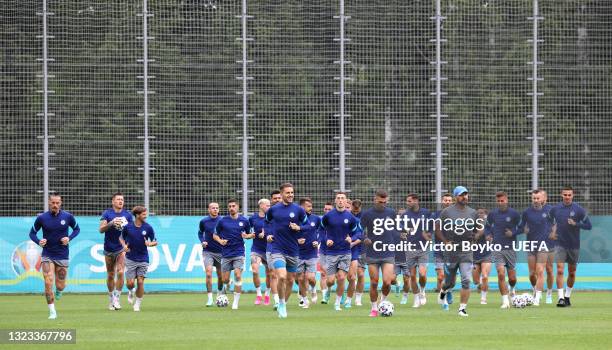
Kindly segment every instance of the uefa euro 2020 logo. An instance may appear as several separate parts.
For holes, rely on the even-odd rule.
[[[17,276],[30,272],[40,272],[41,268],[41,256],[42,248],[32,241],[24,241],[15,247],[11,257],[12,266],[13,270]]]

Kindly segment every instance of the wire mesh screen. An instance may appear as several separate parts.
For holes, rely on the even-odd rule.
[[[240,67],[236,62],[241,56],[241,45],[236,40],[241,31],[240,19],[234,17],[240,14],[240,1],[149,1],[149,11],[154,15],[149,19],[150,35],[154,37],[149,43],[149,59],[156,60],[150,63],[150,87],[154,92],[150,97],[150,135],[154,137],[151,141],[151,168],[151,207],[157,214],[188,215],[198,215],[206,213],[207,201],[225,202],[228,198],[239,196],[235,193],[241,186],[241,172],[237,170],[241,165],[240,142],[237,138],[242,136],[242,121],[235,115],[241,111],[242,96],[236,94],[241,90],[241,83],[236,79]]]
[[[249,120],[251,159],[250,187],[253,191],[251,205],[253,209],[258,198],[266,197],[283,182],[291,182],[295,185],[296,198],[307,195],[313,197],[315,208],[321,207],[325,201],[333,199],[333,190],[338,189],[338,172],[332,169],[338,167],[338,141],[333,138],[338,135],[338,125],[333,116],[338,113],[338,97],[334,95],[338,84],[333,78],[339,75],[339,68],[332,63],[339,58],[338,45],[332,40],[339,35],[339,22],[332,17],[338,13],[338,1],[259,1],[249,3],[248,14],[254,17],[249,22],[249,36],[255,39],[248,44],[249,60],[254,60],[249,69],[249,75],[254,78],[251,84],[250,111],[254,116]]]
[[[435,59],[435,46],[430,40],[435,38],[433,22],[430,18],[434,14],[433,1],[412,2],[400,1],[349,1],[347,5],[346,14],[351,17],[347,23],[347,58],[351,61],[348,72],[353,81],[347,84],[350,94],[347,99],[347,135],[352,138],[347,142],[348,160],[347,187],[352,190],[351,197],[371,200],[376,189],[383,188],[389,192],[391,204],[402,207],[406,195],[412,192],[423,194],[422,201],[434,201],[434,197],[430,192],[434,188],[434,159],[435,145],[431,139],[436,134],[435,113],[435,99],[430,95],[435,89],[431,80],[434,70],[430,62]]]
[[[112,2],[102,1],[50,1],[48,10],[55,14],[49,17],[49,33],[55,37],[49,39],[49,54],[54,60],[49,67],[49,87],[54,93],[49,95],[49,120],[50,150],[50,189],[62,194],[69,210],[79,213],[96,215],[109,206],[112,192],[123,191],[128,207],[142,201],[142,175],[138,170],[142,163],[138,154],[142,148],[142,121],[136,116],[142,109],[142,97],[137,95],[139,67],[137,60],[141,54],[141,45],[136,38],[141,23],[136,14],[139,8],[131,1]]]
[[[242,196],[242,107],[242,32],[242,1],[150,0],[148,20],[149,110],[151,211],[165,215],[201,215],[207,202]],[[49,58],[49,89],[50,189],[64,193],[66,208],[80,215],[97,215],[109,202],[112,191],[124,191],[128,206],[144,202],[144,104],[143,53],[143,1],[66,1],[49,1]],[[312,195],[317,209],[339,189],[340,67],[340,0],[251,1],[247,1],[246,42],[248,107],[247,112],[249,210],[255,210],[257,201],[286,180],[295,183],[297,196]],[[494,1],[442,0],[442,78],[442,137],[444,190],[459,184],[469,187],[476,202],[491,204],[498,189],[509,192],[513,206],[526,207],[531,180],[532,102],[532,69],[533,1]],[[354,198],[369,199],[375,188],[388,188],[394,206],[401,206],[407,192],[421,193],[424,202],[434,202],[435,168],[436,103],[435,90],[435,34],[435,1],[346,1],[345,45],[346,73],[346,136],[346,187]],[[551,203],[564,183],[577,188],[577,199],[593,214],[612,213],[612,128],[609,122],[611,103],[612,2],[579,0],[562,1],[540,0],[539,49],[539,95],[540,185],[549,191]],[[31,215],[43,208],[42,141],[42,62],[42,1],[5,1],[0,11],[0,121],[0,216]]]
[[[612,108],[611,90],[612,62],[612,2],[574,1],[555,2],[547,1],[542,4],[542,13],[545,19],[542,23],[542,62],[543,91],[542,102],[542,128],[543,158],[542,187],[552,190],[552,198],[558,201],[561,188],[564,184],[571,185],[576,189],[577,200],[586,206],[592,213],[609,214],[612,210],[612,185],[612,126],[610,119]]]
[[[443,111],[448,117],[443,120],[443,134],[449,138],[443,142],[443,150],[448,154],[442,163],[449,170],[444,173],[444,187],[450,191],[457,185],[467,186],[472,194],[472,200],[488,207],[495,203],[495,191],[507,191],[512,205],[520,207],[526,205],[530,199],[527,193],[531,188],[530,156],[531,142],[526,138],[531,136],[532,121],[526,117],[531,111],[531,97],[527,95],[531,90],[531,84],[527,79],[531,74],[531,44],[526,40],[531,38],[532,23],[527,20],[533,10],[525,1],[443,1],[443,15],[447,17],[443,27],[443,37],[448,40],[443,45],[443,59],[448,62],[442,69],[448,79],[443,85],[447,94],[443,99]]]
[[[43,125],[36,113],[42,113],[42,95],[37,91],[41,90],[42,81],[38,75],[42,72],[41,65],[37,58],[42,58],[42,41],[36,39],[36,35],[41,34],[42,18],[36,14],[41,11],[37,1],[6,1],[0,9],[0,125],[0,189],[0,215],[30,215],[40,209],[44,194],[36,192],[43,190],[43,173],[36,168],[42,166],[42,158],[36,154],[42,152],[42,141],[36,137],[43,135]]]

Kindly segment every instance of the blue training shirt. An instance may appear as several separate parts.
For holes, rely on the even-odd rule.
[[[69,248],[61,243],[62,237],[69,237],[71,242],[81,231],[73,215],[67,211],[61,210],[54,216],[50,211],[40,214],[35,220],[29,234],[30,239],[38,245],[40,241],[37,236],[37,232],[42,228],[43,233],[43,237],[47,242],[42,251],[42,256],[57,260],[69,259]],[[68,235],[69,226],[72,230],[72,234]]]
[[[333,245],[327,247],[326,255],[335,255],[350,254],[351,252],[350,244],[345,239],[356,233],[360,228],[359,221],[349,210],[339,211],[335,208],[323,216],[321,220],[321,226],[327,231],[327,240],[333,240]]]
[[[249,223],[251,227],[252,231],[255,235],[252,243],[251,252],[259,253],[260,254],[265,255],[267,242],[265,235],[264,234],[264,238],[259,238],[259,235],[263,230],[265,234],[264,228],[265,224],[265,213],[263,217],[257,213],[249,217]]]
[[[133,222],[127,225],[123,230],[122,237],[128,246],[129,250],[126,254],[126,258],[136,262],[149,262],[148,250],[145,241],[147,240],[152,241],[156,241],[154,230],[148,223],[144,222],[141,226],[138,226]]]
[[[104,251],[113,253],[121,251],[123,248],[119,240],[120,235],[121,236],[122,232],[121,230],[117,230],[113,224],[104,234]],[[128,224],[133,222],[133,217],[131,213],[124,208],[118,213],[111,207],[103,212],[100,221],[106,221],[107,223],[118,217],[122,217],[127,220]]]
[[[508,207],[506,211],[502,211],[498,208],[493,209],[487,216],[487,223],[490,227],[490,231],[489,235],[493,236],[492,244],[500,244],[503,249],[512,249],[513,242],[516,240],[516,236],[522,232],[518,232],[518,226],[520,223],[520,214],[512,208]],[[506,229],[510,229],[512,232],[512,237],[508,238],[505,234]]]
[[[518,229],[520,233],[524,232],[526,226],[528,229],[527,240],[530,241],[545,242],[549,250],[556,245],[555,241],[549,238],[552,228],[552,219],[550,216],[551,205],[546,205],[539,209],[535,209],[532,205],[523,211],[521,218],[521,222]]]
[[[429,211],[425,208],[419,208],[416,212],[409,209],[405,212],[404,217],[414,220],[409,222],[408,226],[412,228],[410,232],[407,237],[407,241],[417,245],[413,249],[422,250],[420,242],[425,242],[427,241],[423,235],[423,228],[427,223],[427,219],[429,219],[431,215]],[[411,226],[413,222],[418,225],[415,227]],[[416,231],[413,230],[416,229]]]
[[[283,202],[273,205],[266,213],[266,222],[272,223],[274,232],[274,239],[271,246],[271,253],[278,253],[295,257],[299,257],[299,246],[297,240],[300,234],[289,227],[289,223],[294,223],[298,225],[303,225],[308,220],[306,213],[302,207],[294,203],[285,204]]]
[[[203,251],[207,251],[213,253],[221,253],[223,248],[218,242],[213,239],[213,234],[216,226],[218,222],[221,218],[221,215],[214,218],[207,215],[201,220],[199,224],[198,237],[201,243],[207,242],[207,247],[203,247]]]
[[[550,214],[557,226],[556,230],[558,237],[558,245],[566,249],[580,249],[580,229],[591,230],[592,225],[585,209],[576,203],[572,203],[569,205],[565,205],[562,201],[551,209]],[[568,224],[568,219],[572,218],[576,222],[575,226]]]
[[[244,240],[242,237],[242,233],[250,233],[251,229],[248,219],[241,215],[240,215],[235,219],[228,215],[219,220],[215,228],[215,233],[222,239],[229,240],[222,250],[222,257],[227,258],[245,256]]]
[[[318,254],[318,248],[313,246],[313,242],[318,242],[318,230],[320,225],[321,219],[318,215],[312,214],[308,216],[306,224],[300,226],[300,238],[305,238],[304,244],[299,244],[299,259],[305,260],[317,258]]]
[[[366,245],[366,256],[373,258],[386,258],[395,256],[395,252],[388,249],[379,249],[378,251],[374,249],[376,241],[381,243],[379,244],[394,244],[395,242],[394,229],[389,231],[385,230],[379,235],[374,232],[374,225],[377,220],[381,220],[382,221],[388,218],[395,221],[396,212],[393,208],[386,207],[381,210],[372,207],[363,212],[361,219],[361,225],[364,231],[363,239],[370,239],[373,243],[370,245]]]

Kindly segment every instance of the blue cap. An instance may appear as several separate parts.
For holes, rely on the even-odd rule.
[[[458,196],[464,193],[468,193],[469,192],[467,188],[463,186],[458,186],[454,188],[453,192],[453,196]]]

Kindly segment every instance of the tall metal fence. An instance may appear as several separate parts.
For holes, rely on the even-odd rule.
[[[0,9],[0,216],[28,216],[45,209],[47,191],[62,192],[66,208],[80,215],[96,215],[109,204],[111,192],[123,191],[129,205],[143,203],[159,215],[201,215],[208,202],[240,197],[245,211],[254,211],[257,201],[286,180],[295,184],[297,196],[312,196],[317,209],[338,190],[351,191],[350,197],[369,200],[377,187],[389,190],[393,206],[401,206],[406,193],[418,192],[431,207],[443,193],[460,184],[469,187],[476,202],[493,203],[495,191],[506,190],[517,208],[529,204],[528,190],[541,186],[550,192],[552,202],[563,185],[575,186],[578,200],[594,214],[612,214],[612,2],[573,0],[441,0],[419,1],[379,0],[269,0],[148,0],[128,1],[25,0],[4,2]]]

